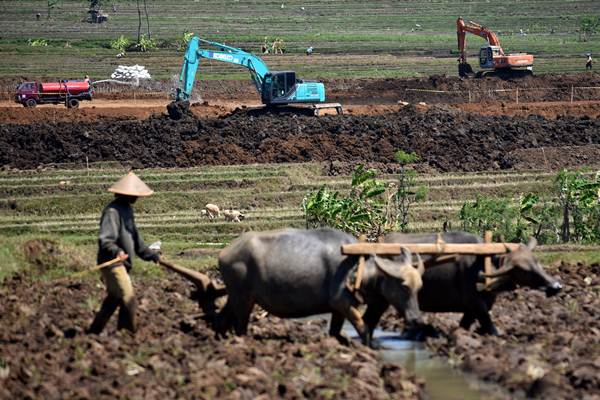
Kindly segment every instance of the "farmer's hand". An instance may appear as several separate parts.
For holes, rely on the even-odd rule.
[[[119,261],[123,261],[129,258],[128,253],[127,255],[124,251],[120,251],[117,255],[117,259],[118,258],[121,260]]]

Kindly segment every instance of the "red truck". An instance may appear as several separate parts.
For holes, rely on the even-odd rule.
[[[79,102],[83,100],[92,100],[93,90],[89,80],[64,80],[59,82],[44,83],[40,82],[25,82],[20,84],[15,95],[15,101],[21,104],[25,107],[34,107],[38,104],[56,104],[63,103],[69,108],[75,108],[79,107]]]

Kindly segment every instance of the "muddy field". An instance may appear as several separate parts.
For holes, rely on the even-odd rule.
[[[558,277],[565,288],[556,297],[547,298],[543,292],[525,289],[500,295],[492,311],[492,317],[500,332],[500,337],[480,336],[472,331],[466,331],[458,327],[461,314],[426,314],[428,323],[441,330],[440,338],[427,340],[429,347],[464,370],[475,374],[485,380],[499,383],[515,394],[548,399],[600,399],[600,309],[600,265],[561,264],[549,270]],[[389,329],[400,329],[401,324],[392,314],[383,324]]]
[[[415,151],[430,168],[440,171],[474,171],[512,168],[516,165],[527,169],[526,161],[518,157],[519,151],[544,147],[585,146],[600,144],[600,121],[586,117],[567,117],[548,119],[539,116],[515,117],[475,115],[440,106],[425,108],[408,106],[396,112],[373,116],[325,116],[319,118],[289,114],[270,114],[254,115],[242,110],[225,117],[204,119],[191,114],[182,120],[173,121],[164,115],[156,115],[144,120],[100,120],[93,122],[19,125],[5,124],[0,127],[0,165],[18,168],[34,168],[41,164],[73,162],[84,163],[87,155],[89,161],[123,161],[138,167],[184,167],[202,165],[322,161],[361,162],[391,162],[395,150]],[[593,145],[584,150],[590,153],[588,159],[593,161],[597,151]],[[539,169],[540,164],[528,166]]]
[[[77,281],[67,284],[34,281],[23,274],[6,281],[0,292],[0,398],[76,398],[81,399],[118,398],[230,398],[235,399],[266,398],[345,398],[352,399],[421,398],[424,383],[405,372],[402,368],[382,362],[376,352],[356,343],[349,347],[340,346],[337,341],[326,336],[324,324],[289,321],[254,313],[249,336],[216,340],[212,331],[201,317],[197,304],[189,299],[190,288],[173,276],[163,279],[139,279],[134,282],[139,302],[140,327],[136,335],[115,331],[116,314],[101,336],[83,334],[104,294],[99,280]]]

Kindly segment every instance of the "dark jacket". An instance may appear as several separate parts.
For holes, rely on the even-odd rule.
[[[157,253],[147,247],[138,232],[135,224],[133,210],[130,205],[125,199],[117,197],[104,208],[100,222],[100,229],[98,239],[98,247],[99,247],[97,259],[98,264],[114,259],[121,250],[130,256],[124,263],[129,270],[133,264],[133,257],[135,253],[144,260],[149,261],[153,260],[157,257]]]

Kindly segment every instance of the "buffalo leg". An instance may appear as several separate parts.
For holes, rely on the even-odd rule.
[[[466,311],[463,315],[463,317],[461,318],[459,326],[465,330],[469,330],[469,329],[476,319],[474,313],[470,312],[471,311]]]
[[[232,314],[230,301],[228,300],[225,305],[219,313],[215,316],[213,327],[216,332],[216,336],[225,336],[227,332],[233,325],[233,314]]]
[[[390,306],[384,302],[380,302],[382,303],[377,303],[369,304],[366,311],[363,316],[363,319],[367,326],[371,337],[373,336],[373,333],[383,314],[387,309]]]
[[[367,326],[363,320],[360,311],[356,307],[350,306],[346,313],[345,317],[351,322],[354,327],[361,338],[364,344],[369,347],[371,346],[371,336],[369,330]]]
[[[497,336],[498,334],[497,330],[492,321],[487,309],[481,309],[477,311],[477,315],[476,317],[479,322],[480,327],[477,331],[482,334],[488,334],[492,335]]]
[[[250,316],[252,310],[254,306],[254,301],[251,297],[246,296],[239,298],[238,296],[230,295],[227,303],[231,302],[231,311],[234,317],[233,324],[236,335],[241,336],[246,334]]]
[[[349,341],[347,337],[341,333],[341,328],[342,330],[344,320],[345,320],[344,316],[341,313],[333,311],[331,316],[330,327],[329,332],[330,336],[334,337],[343,345],[349,345]]]

